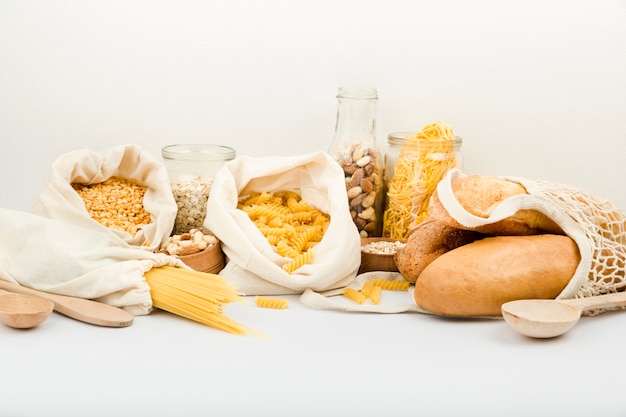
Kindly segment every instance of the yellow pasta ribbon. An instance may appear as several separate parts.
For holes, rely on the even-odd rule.
[[[383,216],[383,237],[406,241],[411,230],[429,216],[428,209],[429,200],[437,185],[449,170],[458,166],[455,148],[455,134],[451,127],[440,121],[426,125],[416,134],[408,138],[404,142],[397,162],[394,168],[394,174],[389,184],[387,193],[388,205]]]

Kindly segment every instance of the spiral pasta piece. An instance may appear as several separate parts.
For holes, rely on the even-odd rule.
[[[244,211],[260,232],[274,248],[277,254],[290,259],[282,266],[286,272],[291,273],[305,264],[311,262],[314,257],[314,248],[323,238],[324,234],[330,223],[330,216],[318,209],[311,206],[294,191],[279,191],[277,192],[255,192],[240,198],[238,209]]]
[[[410,282],[405,280],[395,280],[379,279],[375,279],[371,281],[375,287],[377,286],[384,290],[395,291],[407,291],[410,287]]]
[[[363,304],[366,302],[367,298],[363,293],[359,291],[349,287],[346,287],[343,291],[343,296],[359,304]]]
[[[255,305],[260,308],[281,309],[287,309],[289,306],[289,300],[280,298],[267,297],[263,296],[255,296]]]

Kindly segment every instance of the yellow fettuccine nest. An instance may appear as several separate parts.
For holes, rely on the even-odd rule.
[[[430,197],[435,190],[438,183],[449,170],[458,166],[458,162],[455,151],[455,141],[456,137],[452,128],[440,120],[423,127],[421,131],[405,140],[395,167],[393,176],[389,184],[387,193],[388,205],[383,218],[383,237],[406,241],[410,232],[415,226],[428,217],[428,205]]]

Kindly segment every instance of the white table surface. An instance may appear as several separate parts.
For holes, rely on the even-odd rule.
[[[626,381],[623,354],[626,343],[626,312],[613,312],[595,317],[584,317],[573,330],[561,337],[544,341],[518,335],[501,320],[462,320],[441,318],[418,313],[382,314],[314,310],[301,304],[297,296],[290,296],[289,310],[276,310],[255,308],[251,296],[248,304],[229,304],[224,314],[265,334],[268,338],[232,335],[162,311],[138,317],[129,328],[105,328],[82,323],[55,313],[36,329],[18,330],[0,326],[0,351],[2,358],[0,385],[0,417],[49,416],[314,416],[596,416],[601,417],[626,416]],[[396,293],[383,299],[383,304],[409,303],[408,293]]]

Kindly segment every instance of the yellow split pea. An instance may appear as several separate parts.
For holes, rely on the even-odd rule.
[[[147,187],[140,185],[133,181],[119,177],[112,177],[101,183],[91,184],[71,183],[72,187],[82,199],[90,216],[100,224],[115,229],[125,231],[134,236],[142,226],[150,224],[151,220],[150,215],[143,206],[143,200]]]

